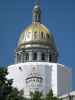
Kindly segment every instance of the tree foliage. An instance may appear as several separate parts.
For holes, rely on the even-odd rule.
[[[46,100],[60,100],[60,99],[54,96],[53,97],[53,93],[52,89],[50,90],[49,91],[46,96],[45,99]]]
[[[31,100],[43,100],[42,96],[43,98],[43,96],[41,92],[36,91],[33,93],[32,91],[30,94]]]
[[[6,76],[8,73],[6,68],[0,68],[0,100],[24,100],[26,99],[22,97],[24,96],[20,95],[20,92],[16,89],[12,87],[12,79],[10,80],[7,79]]]
[[[31,100],[60,100],[60,99],[54,96],[53,95],[53,91],[52,90],[48,90],[50,91],[45,95],[47,96],[43,96],[41,92],[36,91],[33,93],[31,93]]]

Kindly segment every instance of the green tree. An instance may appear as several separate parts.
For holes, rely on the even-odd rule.
[[[21,93],[21,91],[20,93],[17,89],[12,87],[12,80],[8,80],[6,77],[6,76],[8,73],[6,68],[0,68],[0,100],[26,100],[25,97],[24,99]]]
[[[53,100],[53,91],[51,90],[50,89],[46,96],[45,100]]]
[[[35,91],[33,94],[31,91],[30,97],[31,95],[31,99],[29,100],[62,100],[60,99],[57,97],[56,98],[53,94],[53,91],[51,90],[50,89],[46,96],[43,96],[41,92]]]
[[[46,96],[45,99],[46,100],[62,100],[60,99],[59,98],[54,96],[53,93],[52,89],[50,90],[49,91]]]
[[[7,69],[4,68],[0,68],[0,100],[5,100],[7,96],[10,92],[12,88],[11,85],[12,84],[12,80],[7,80],[6,76],[8,73],[7,74]]]
[[[43,100],[43,96],[41,92],[37,91],[33,92],[35,93],[31,92],[30,95],[31,100]]]

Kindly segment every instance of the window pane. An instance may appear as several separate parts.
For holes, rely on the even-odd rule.
[[[29,60],[29,55],[30,54],[26,53],[26,60]]]
[[[21,55],[19,54],[17,54],[17,62],[21,62]]]
[[[43,32],[41,32],[41,38],[45,37],[43,36]]]
[[[42,53],[41,58],[41,60],[45,60],[45,55],[46,54]]]
[[[37,53],[33,53],[33,60],[37,60]]]
[[[51,54],[49,54],[49,61],[51,61]]]

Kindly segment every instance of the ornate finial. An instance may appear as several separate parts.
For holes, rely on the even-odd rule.
[[[41,22],[41,13],[40,4],[40,0],[36,0],[35,7],[34,5],[33,12],[33,23],[37,22]]]
[[[36,5],[40,5],[40,0],[36,0]]]

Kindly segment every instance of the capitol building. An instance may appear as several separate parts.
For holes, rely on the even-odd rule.
[[[58,60],[59,53],[57,49],[56,44],[54,39],[53,34],[46,26],[42,24],[42,13],[39,1],[37,1],[34,6],[33,8],[32,15],[32,23],[24,29],[22,33],[20,35],[17,45],[15,55],[15,63],[12,65],[8,66],[8,73],[9,71],[8,77],[9,79],[13,79],[13,87],[15,87],[19,90],[23,90],[24,92],[24,96],[29,98],[30,92],[39,91],[44,93],[42,94],[46,94],[51,89],[53,90],[53,94],[56,96],[60,96],[71,92],[72,88],[72,73],[71,69],[66,66],[59,63]]]

